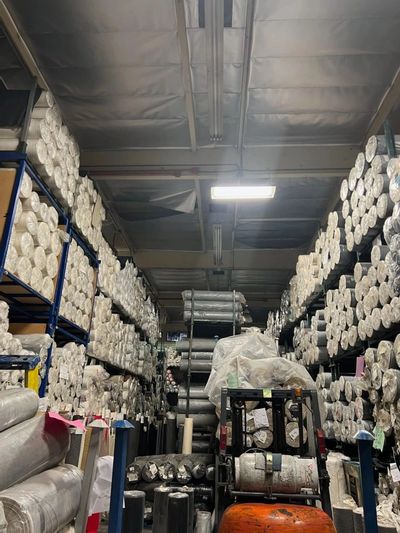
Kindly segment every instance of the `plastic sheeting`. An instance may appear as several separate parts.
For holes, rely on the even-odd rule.
[[[70,440],[67,426],[62,422],[45,415],[41,415],[21,423],[0,433],[0,456],[3,464],[0,479],[0,491],[57,465],[65,456],[69,447]]]
[[[36,414],[39,406],[39,400],[37,395],[32,389],[11,389],[0,391],[0,432],[31,418]]]
[[[308,372],[304,367],[294,362],[278,357],[275,344],[272,337],[251,332],[234,337],[225,338],[218,342],[214,351],[213,368],[205,388],[210,400],[219,410],[221,397],[221,389],[226,387],[235,388],[284,388],[300,387],[307,389],[315,389],[315,384]]]
[[[3,505],[8,526],[7,533],[54,533],[69,523],[75,516],[79,506],[81,491],[82,472],[72,465],[63,465],[34,476],[26,481],[0,493],[0,501]]]

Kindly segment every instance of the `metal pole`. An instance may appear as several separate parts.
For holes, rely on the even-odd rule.
[[[396,150],[395,146],[394,137],[392,129],[388,120],[385,120],[384,125],[384,131],[386,142],[389,158],[395,158],[397,154],[396,155]]]
[[[365,533],[378,533],[376,506],[372,458],[372,446],[374,439],[373,435],[369,431],[361,430],[355,435],[358,445],[362,490],[364,515]]]
[[[116,430],[116,434],[113,469],[112,480],[110,508],[108,533],[121,533],[122,531],[124,494],[125,476],[127,451],[128,445],[129,431],[135,427],[130,422],[123,420],[114,422],[113,426]]]
[[[188,358],[187,381],[187,386],[186,409],[186,418],[189,418],[190,408],[190,396],[191,374],[191,366],[192,358],[193,340],[194,318],[194,291],[192,288],[191,293],[191,319],[190,328],[189,349]]]
[[[27,104],[27,107],[21,132],[20,140],[18,148],[18,152],[26,153],[27,145],[27,137],[30,124],[31,120],[32,111],[34,106],[37,87],[37,81],[38,80],[34,79],[33,84],[30,91]]]

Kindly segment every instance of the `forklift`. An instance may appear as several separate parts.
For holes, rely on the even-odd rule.
[[[219,533],[303,532],[336,533],[333,525],[329,490],[329,477],[326,467],[326,451],[324,434],[322,430],[317,394],[315,390],[291,389],[231,389],[224,388],[221,392],[220,436],[219,450],[216,455],[215,498],[215,522]],[[274,428],[267,448],[253,447],[248,423],[251,409],[263,414],[268,409],[269,419],[264,415],[265,424]],[[289,416],[291,423],[293,441],[288,444],[286,423]],[[306,472],[304,480],[296,480],[296,472]]]

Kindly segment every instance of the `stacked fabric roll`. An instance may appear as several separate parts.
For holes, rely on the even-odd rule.
[[[24,348],[21,338],[26,336],[15,336],[8,331],[9,327],[9,307],[7,303],[0,300],[0,355],[10,355],[21,356],[34,355],[35,352]],[[0,371],[0,390],[17,387],[22,387],[24,382],[24,372],[20,370],[7,370],[3,371]],[[41,352],[43,359],[42,364],[47,357],[47,349],[45,349],[44,354]],[[32,337],[36,337],[34,334]]]
[[[133,324],[124,324],[118,314],[112,313],[112,300],[101,295],[95,297],[94,310],[92,325],[90,332],[90,341],[88,345],[88,354],[89,354],[100,360],[108,362],[122,369],[128,370],[134,373],[138,372],[138,354],[140,346],[140,338]]]
[[[158,314],[154,304],[151,300],[149,295],[144,302],[144,306],[141,324],[142,329],[146,333],[149,338],[150,342],[154,344],[158,341],[160,334],[160,327]]]
[[[0,392],[0,450],[4,462],[0,482],[0,503],[3,507],[8,531],[22,531],[29,533],[58,531],[71,522],[75,517],[80,503],[82,474],[79,469],[71,465],[56,466],[64,459],[69,447],[69,435],[67,427],[63,422],[45,415],[36,416],[39,404],[37,395],[31,389],[20,389]]]
[[[306,366],[313,364],[326,362],[328,360],[326,327],[327,327],[324,314],[324,310],[318,310],[309,322],[305,320],[300,322],[300,326],[294,329],[293,344],[297,359],[301,361]]]
[[[374,428],[373,415],[373,407],[367,399],[366,385],[363,379],[350,376],[341,376],[339,380],[333,381],[330,373],[322,372],[316,377],[316,386],[322,398],[321,407],[324,415],[323,426],[326,438],[335,439],[342,442],[355,443],[354,437],[359,429],[365,429],[371,432]]]
[[[48,376],[48,401],[52,410],[74,413],[78,411],[83,379],[83,370],[85,366],[86,359],[85,354],[85,346],[76,344],[71,342],[61,347],[54,347],[52,355],[51,365]]]
[[[113,297],[116,283],[116,276],[121,269],[121,265],[111,248],[105,239],[102,237],[99,244],[98,257],[100,262],[99,266],[98,281],[98,285],[101,291],[107,296],[111,298]]]
[[[246,302],[242,294],[238,292],[224,291],[193,291],[193,303],[192,300],[192,291],[187,290],[182,293],[184,305],[184,320],[187,321],[191,320],[192,312],[195,320],[215,322],[232,322],[234,319],[236,324],[244,324],[244,319],[243,313]]]
[[[282,315],[281,311],[270,311],[267,316],[266,329],[272,337],[278,338],[284,324],[286,320]]]
[[[137,379],[131,376],[111,376],[99,365],[87,365],[84,371],[80,406],[83,415],[101,415],[107,418],[115,418],[117,414],[122,414],[132,418],[140,409],[141,405],[141,388]]]
[[[102,240],[102,235],[101,233],[102,225],[106,217],[106,212],[102,202],[102,199],[95,188],[93,182],[88,176],[82,177],[78,176],[76,191],[74,202],[73,217],[73,221],[82,234],[85,236],[95,251],[99,250]]]
[[[74,203],[74,194],[79,176],[78,172],[80,162],[78,145],[66,126],[62,121],[60,110],[55,104],[53,96],[48,92],[42,94],[32,112],[32,117],[28,132],[27,153],[30,160],[36,167],[38,172],[61,203],[68,208],[72,208]],[[17,150],[20,130],[15,130],[1,130],[0,145],[0,150]]]
[[[49,300],[53,301],[56,280],[59,268],[59,257],[62,247],[63,233],[58,226],[59,222],[58,213],[55,208],[42,201],[33,187],[32,179],[25,172],[21,185],[19,198],[17,202],[15,217],[5,264],[6,269]]]
[[[89,330],[96,284],[95,272],[83,250],[72,237],[70,244],[63,288],[60,310],[61,315],[70,320],[87,331]]]

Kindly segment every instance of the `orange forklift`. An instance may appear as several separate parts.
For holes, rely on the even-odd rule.
[[[329,478],[326,468],[326,452],[316,390],[290,389],[222,389],[221,394],[220,437],[219,452],[216,457],[215,500],[216,530],[220,533],[335,533],[335,528],[331,519],[331,506],[329,492]],[[268,449],[252,447],[248,421],[250,409],[256,409],[266,426],[273,426],[272,442],[268,442]],[[288,415],[291,421],[291,446],[286,435]],[[267,427],[259,439],[265,439]],[[267,409],[270,417],[264,416]]]

